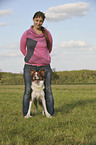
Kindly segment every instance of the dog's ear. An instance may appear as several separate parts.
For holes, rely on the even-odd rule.
[[[41,77],[42,75],[44,78],[45,72],[44,68],[43,70],[40,70]]]
[[[34,75],[36,71],[32,69],[30,70],[31,72],[31,76],[33,76]]]

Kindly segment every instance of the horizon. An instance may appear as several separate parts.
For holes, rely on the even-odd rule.
[[[96,70],[84,69],[80,69],[82,70],[70,70],[58,71],[55,70],[55,71],[52,72],[66,72],[79,71],[96,71]],[[5,71],[5,72],[1,70],[0,69],[0,73],[6,73],[19,74],[23,74],[23,72],[16,72],[18,73],[14,72],[9,72]],[[53,69],[54,69],[54,68],[53,67]]]

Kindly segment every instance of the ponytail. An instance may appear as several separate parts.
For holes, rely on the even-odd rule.
[[[49,49],[49,40],[47,30],[43,27],[41,27],[42,33],[44,34],[46,41],[48,49]]]

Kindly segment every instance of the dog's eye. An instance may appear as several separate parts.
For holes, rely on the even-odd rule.
[[[40,77],[40,74],[37,74],[38,77]]]

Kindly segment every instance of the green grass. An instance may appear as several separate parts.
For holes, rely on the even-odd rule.
[[[24,87],[23,85],[5,85],[1,86],[0,84],[0,145],[96,145],[96,85],[52,85],[53,94],[54,96],[55,110],[55,114],[53,118],[51,119],[47,118],[41,114],[41,110],[40,106],[37,115],[34,114],[34,109],[35,109],[32,105],[32,109],[33,117],[28,119],[24,119],[22,113],[22,101],[23,97]]]

